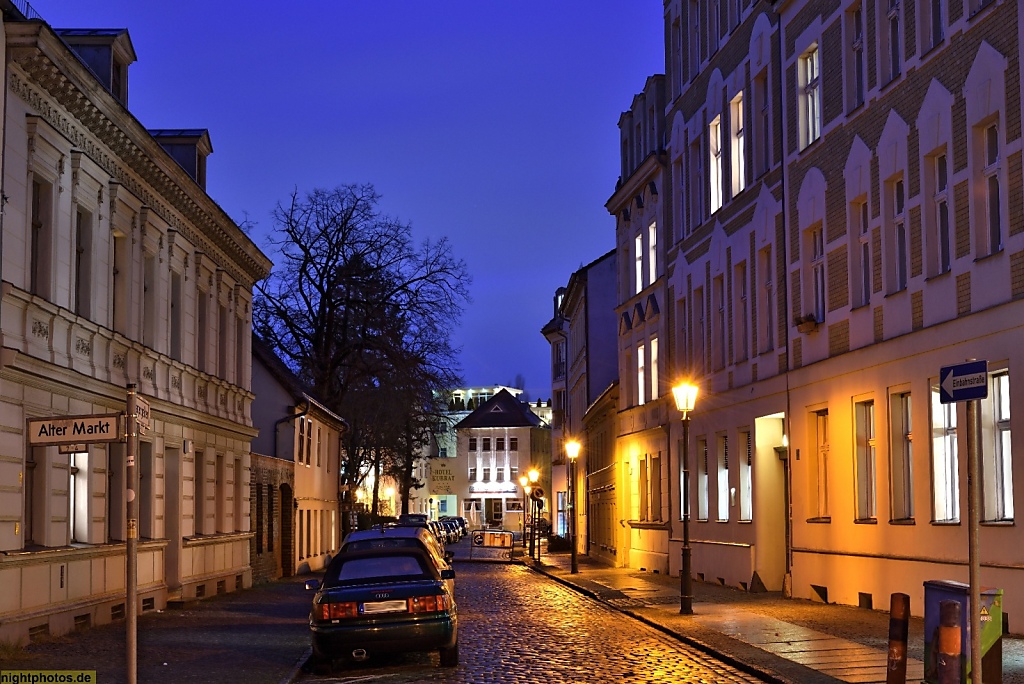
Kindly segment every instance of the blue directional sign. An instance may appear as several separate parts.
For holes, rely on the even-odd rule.
[[[985,399],[988,394],[988,383],[987,360],[968,362],[956,365],[941,367],[939,377],[940,403],[953,403],[961,401]]]

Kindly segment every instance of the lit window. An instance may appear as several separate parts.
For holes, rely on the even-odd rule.
[[[730,488],[729,483],[729,444],[727,435],[721,435],[718,439],[717,495],[717,520],[721,522],[729,521]]]
[[[658,338],[652,338],[650,342],[651,354],[650,372],[651,396],[652,401],[658,398],[659,394],[658,381],[659,383],[659,357],[658,348],[659,350]]]
[[[637,348],[637,405],[644,405],[646,402],[645,387],[645,346],[640,344]]]
[[[738,195],[745,187],[745,158],[743,100],[743,95],[741,91],[732,101],[730,105],[731,121],[731,166],[732,196]]]
[[[708,476],[708,450],[707,439],[703,438],[697,440],[697,452],[696,456],[697,468],[697,480],[698,508],[697,519],[704,521],[708,520],[709,479]]]
[[[740,508],[739,519],[743,521],[752,521],[752,434],[748,431],[741,433],[740,445],[745,448],[745,453],[740,461],[739,468],[740,500]]]
[[[931,389],[931,427],[933,512],[934,520],[942,522],[954,522],[960,519],[959,478],[959,471],[957,445],[957,424],[956,403],[941,403],[941,395],[938,385],[933,385]]]
[[[649,283],[654,283],[657,278],[657,224],[653,221],[648,227],[648,265]]]
[[[801,147],[806,147],[818,139],[821,129],[821,101],[819,51],[816,43],[806,52],[802,55],[799,61],[800,70],[801,102],[800,110],[802,130]]]
[[[814,517],[825,518],[829,516],[828,484],[828,467],[829,447],[828,414],[827,409],[815,412],[812,416],[815,428],[815,441],[813,475],[811,495],[811,512]]]
[[[876,479],[875,475],[876,457],[874,408],[873,400],[855,403],[856,474],[856,519],[861,520],[875,519],[876,514]]]
[[[908,520],[914,518],[913,488],[912,405],[910,393],[897,393],[890,396],[891,454],[892,520]]]
[[[635,288],[634,292],[637,294],[641,292],[644,286],[643,279],[643,240],[642,235],[636,235],[634,243],[635,277]]]
[[[988,445],[982,449],[982,494],[983,506],[982,519],[986,521],[1008,521],[1014,518],[1010,421],[1010,409],[1009,374],[1005,371],[992,374],[990,395],[992,406],[991,417],[992,422],[989,431],[992,435]]]
[[[709,144],[709,177],[708,177],[710,196],[709,210],[713,214],[721,208],[723,201],[723,169],[722,146],[721,116],[716,116],[708,126]]]

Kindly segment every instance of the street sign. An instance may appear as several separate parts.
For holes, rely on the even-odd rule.
[[[939,377],[940,403],[953,403],[961,401],[976,400],[987,398],[988,392],[988,383],[987,360],[980,360],[949,366],[941,367]]]
[[[136,402],[136,418],[138,426],[143,429],[147,430],[151,428],[151,411],[150,404],[143,397],[136,395],[135,404]]]
[[[119,413],[109,414],[31,419],[27,423],[28,444],[34,446],[48,446],[66,444],[80,444],[100,442],[115,442],[121,438],[121,432],[118,428]]]

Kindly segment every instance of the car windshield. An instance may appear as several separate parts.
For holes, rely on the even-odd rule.
[[[326,587],[362,584],[434,579],[427,565],[424,557],[413,554],[406,555],[388,554],[386,555],[370,555],[346,558],[340,555],[325,573],[324,583]]]

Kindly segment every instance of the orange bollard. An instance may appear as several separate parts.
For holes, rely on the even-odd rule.
[[[940,619],[938,639],[938,665],[937,670],[938,684],[960,684],[963,667],[961,659],[961,606],[959,602],[954,600],[942,600],[940,604]]]
[[[889,642],[888,652],[886,684],[906,684],[907,656],[907,646],[909,626],[910,606],[910,597],[903,593],[892,593],[890,603]]]

